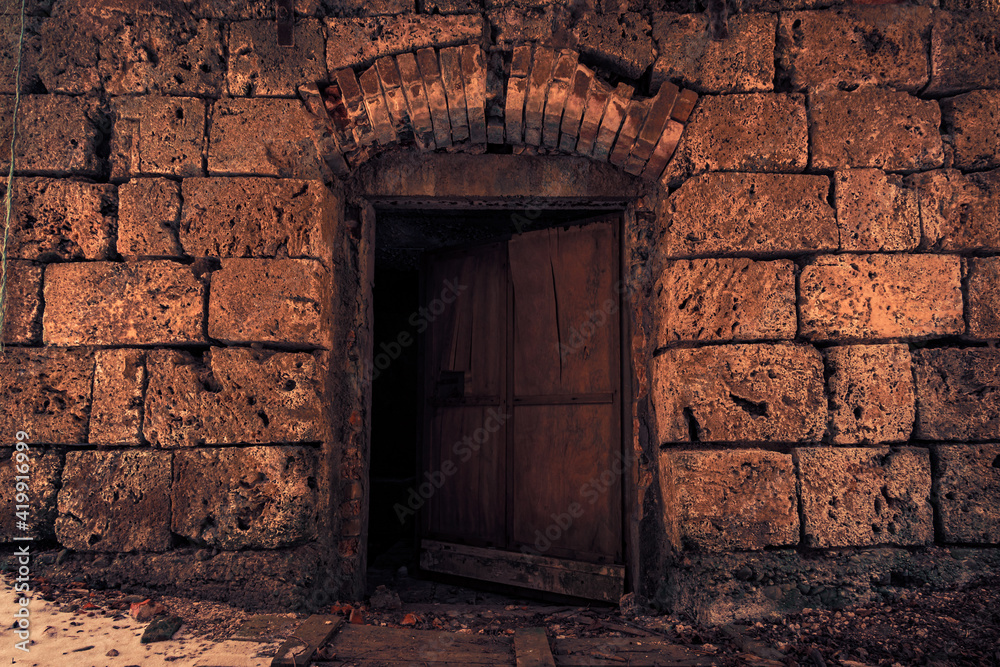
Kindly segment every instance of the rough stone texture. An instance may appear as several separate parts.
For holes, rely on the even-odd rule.
[[[97,112],[97,101],[91,98],[44,95],[22,95],[18,115],[15,163],[17,172],[30,174],[100,176],[107,166],[96,152],[101,141],[103,120]],[[5,174],[9,167],[11,123],[0,123],[0,168]],[[2,95],[0,99],[0,118],[13,118],[14,96]]]
[[[567,48],[575,46],[576,37],[571,28],[568,14],[565,7],[553,3],[545,6],[529,7],[513,5],[495,8],[486,13],[487,22],[494,35],[496,44],[506,48],[533,42],[539,45],[551,48]]]
[[[960,258],[954,256],[938,255],[835,255],[818,257],[815,262],[802,270],[799,281],[800,293],[801,334],[809,338],[823,340],[844,340],[927,337],[962,333],[964,329]]]
[[[913,352],[917,402],[917,424],[915,437],[927,440],[977,440],[1000,439],[1000,350],[989,348],[958,349],[954,348],[920,349]]]
[[[947,542],[958,543],[1000,544],[1000,444],[990,443],[978,445],[942,445],[935,449],[937,475],[934,488],[943,539]]]
[[[111,176],[113,180],[123,180],[133,176],[152,175],[165,175],[185,177],[203,175],[202,162],[205,140],[205,102],[199,99],[151,96],[115,98],[112,103],[116,118],[111,141]]]
[[[254,175],[321,179],[320,159],[311,132],[312,116],[300,100],[286,99],[233,98],[219,100],[214,105],[208,152],[208,170],[210,175]]]
[[[62,546],[78,551],[128,552],[143,551],[166,551],[171,544],[170,525],[170,491],[172,454],[167,452],[124,450],[120,451],[89,451],[68,453],[58,498],[59,515],[56,521],[56,535]]]
[[[967,302],[968,336],[978,339],[1000,339],[1000,258],[995,257],[987,258],[970,258],[966,260]]]
[[[701,97],[685,129],[673,158],[665,170],[663,179],[666,184],[673,186],[689,175],[706,171],[736,171],[799,172],[806,167],[808,155],[808,136],[804,98],[800,95],[768,94],[740,94]]]
[[[44,294],[43,339],[48,345],[140,345],[201,343],[205,341],[203,330],[203,310],[205,286],[196,275],[193,267],[164,260],[152,260],[124,263],[100,262],[50,265],[46,270]]]
[[[9,447],[0,448],[0,477],[8,482],[0,487],[0,543],[12,542],[15,537],[30,537],[34,539],[53,539],[55,526],[57,495],[62,462],[58,453],[31,448],[28,454],[28,489],[30,509],[29,529],[25,531],[17,528],[17,493],[15,476],[23,474],[23,463],[17,461],[13,458],[17,452]]]
[[[144,437],[153,445],[165,447],[243,443],[315,442],[324,439],[323,394],[324,374],[329,372],[314,355],[302,353],[271,353],[242,348],[211,348],[200,361],[186,353],[172,350],[154,350],[147,354],[148,381],[144,414]]]
[[[329,262],[333,253],[333,240],[340,218],[340,202],[322,182],[290,179],[252,178],[191,178],[183,181],[183,206],[180,225],[180,238],[185,252],[194,256],[233,257],[273,257],[282,251],[292,258],[314,258]]]
[[[929,74],[928,49],[932,8],[923,6],[878,5],[827,10],[782,13],[778,31],[779,78],[796,90],[849,89],[856,86],[877,85],[916,93],[927,84]]]
[[[932,30],[931,51],[931,78],[925,94],[940,95],[962,92],[977,88],[1000,88],[1000,25],[995,16],[987,13],[971,14],[954,14],[947,12],[936,12]]]
[[[769,14],[737,14],[729,19],[729,37],[721,42],[710,38],[707,15],[701,14],[656,13],[654,17],[653,32],[659,54],[653,68],[651,88],[656,89],[665,80],[702,93],[734,93],[766,92],[773,90],[775,35],[777,17]]]
[[[934,251],[955,252],[981,251],[1000,252],[1000,170],[963,175],[958,170],[947,169],[910,176],[910,180],[919,190],[923,238],[920,247]]]
[[[686,550],[724,551],[758,549],[774,546],[793,545],[799,541],[799,518],[797,509],[796,478],[791,454],[759,450],[699,451],[667,451],[660,454],[667,459],[673,503],[667,518],[668,525],[672,525],[674,544]]]
[[[796,453],[800,479],[803,525],[806,545],[813,547],[841,547],[883,544],[906,545],[922,545],[934,541],[933,512],[930,502],[931,474],[929,450],[906,447],[895,450],[887,448],[799,448]]]
[[[906,345],[856,345],[829,348],[825,349],[830,410],[830,441],[837,444],[904,442],[911,436],[915,414],[915,396],[910,353]]]
[[[662,346],[678,341],[721,340],[794,339],[797,326],[794,265],[791,261],[756,262],[745,258],[681,260],[669,262],[654,289],[655,306],[654,317],[658,324],[657,346]]]
[[[101,41],[98,67],[106,92],[113,95],[152,93],[185,96],[219,96],[224,90],[226,64],[224,57],[221,28],[217,21],[192,19],[179,11],[170,17],[137,14],[131,10],[128,15],[113,15],[105,19],[107,34]]]
[[[676,442],[710,442],[819,441],[824,434],[827,408],[823,388],[823,365],[821,355],[813,347],[778,344],[716,346],[667,350],[653,359],[652,399],[655,407],[659,443]]]
[[[325,56],[324,29],[319,19],[298,18],[294,24],[294,47],[278,46],[277,41],[277,31],[273,20],[236,22],[230,25],[228,32],[228,52],[230,56],[227,77],[228,91],[231,96],[296,96],[298,85],[329,80]]]
[[[7,266],[7,299],[4,319],[2,340],[4,344],[30,344],[37,343],[41,336],[40,320],[42,309],[42,268],[26,261],[9,260]]]
[[[641,14],[634,12],[626,12],[618,14],[599,14],[591,12],[586,14],[575,28],[577,35],[577,48],[583,56],[591,58],[627,79],[638,79],[653,62],[656,56],[649,23]]]
[[[962,169],[980,169],[1000,166],[1000,90],[980,90],[944,100],[940,103],[945,122],[951,133],[954,150],[953,166]]]
[[[876,169],[852,169],[837,171],[834,175],[834,186],[841,250],[868,252],[913,250],[919,245],[921,236],[919,199],[916,191],[903,186],[901,177],[885,173]]]
[[[172,493],[172,530],[198,545],[230,550],[253,548],[279,548],[315,539],[317,532],[317,484],[316,458],[314,450],[298,447],[248,447],[240,448],[187,450],[175,453]]]
[[[213,272],[208,315],[208,333],[211,338],[230,344],[263,343],[332,348],[333,330],[329,273],[320,262],[314,260],[278,259],[223,259],[221,270]]]
[[[26,17],[20,89],[22,93],[42,92],[77,95],[87,94],[100,88],[100,80],[97,69],[98,41],[93,38],[95,25],[86,25],[75,17],[60,16],[51,18]],[[0,94],[15,93],[15,70],[21,21],[15,14],[0,17]]]
[[[118,224],[117,251],[128,260],[162,257],[179,257],[183,255],[178,235],[179,220],[181,209],[181,185],[175,181],[158,178],[138,178],[123,184],[118,188]],[[185,184],[193,179],[185,179]]]
[[[5,406],[0,412],[0,445],[13,445],[12,438],[17,431],[24,431],[29,435],[28,442],[35,444],[76,444],[86,442],[87,427],[89,418],[94,361],[92,355],[86,351],[45,348],[6,348],[0,358],[0,405]]]
[[[93,398],[90,420],[89,443],[111,445],[140,443],[144,383],[145,379],[144,353],[140,350],[130,349],[110,349],[95,351]]]
[[[379,57],[415,51],[422,48],[451,46],[468,43],[478,43],[482,40],[484,27],[483,20],[480,16],[465,15],[445,16],[411,15],[402,15],[389,18],[325,18],[327,30],[327,67],[330,72],[349,67],[369,66]]]
[[[665,256],[727,254],[784,255],[838,249],[838,233],[834,210],[828,205],[829,179],[824,176],[723,173],[702,175],[688,180],[663,203],[657,217],[664,234],[656,249]]]
[[[938,103],[933,100],[922,100],[902,92],[867,87],[851,92],[829,90],[810,94],[810,135],[812,150],[811,167],[822,170],[850,167],[870,167],[893,171],[909,171],[924,170],[942,166],[944,157],[940,133],[941,115]]]

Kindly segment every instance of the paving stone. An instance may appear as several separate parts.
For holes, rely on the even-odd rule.
[[[924,93],[928,95],[947,95],[982,88],[1000,88],[1000,27],[995,16],[988,13],[967,14],[937,11],[934,17],[930,50],[931,72],[930,82]]]
[[[286,259],[224,259],[220,270],[213,272],[208,313],[208,336],[228,344],[268,343],[332,348],[333,329],[331,307],[332,299],[329,272],[318,261]]]
[[[827,406],[823,388],[823,363],[819,352],[809,346],[777,344],[747,344],[668,349],[653,359],[652,398],[657,417],[658,442],[777,442],[820,441],[826,428]]]
[[[667,198],[658,209],[658,227],[664,231],[657,248],[666,257],[720,254],[786,255],[838,249],[838,231],[833,209],[828,205],[829,179],[824,176],[772,174],[710,173],[691,178]]]
[[[1000,252],[1000,169],[987,172],[964,174],[956,170],[947,169],[912,175],[909,180],[919,191],[923,238],[921,248],[935,251],[952,252]]]
[[[95,360],[93,397],[89,431],[89,442],[93,444],[112,445],[136,445],[140,443],[144,383],[145,379],[145,360],[143,351],[134,349],[107,349],[95,351]]]
[[[100,551],[111,552],[166,551],[171,547],[170,512],[171,453],[166,452],[126,450],[71,452],[67,454],[58,501],[59,516],[56,520],[56,532],[59,543],[69,549],[86,552]]]
[[[85,442],[90,409],[94,361],[92,354],[85,350],[67,350],[52,348],[11,348],[5,349],[0,358],[0,404],[6,407],[0,414],[0,433],[5,434],[0,444],[13,445],[10,437],[20,430],[27,433],[31,444],[77,444]]]
[[[738,14],[729,18],[729,37],[722,41],[711,40],[707,17],[703,14],[682,14],[665,12],[654,14],[653,33],[659,53],[652,71],[651,88],[656,89],[667,80],[702,93],[740,93],[767,92],[773,90],[775,67],[774,51],[777,16],[769,14]]]
[[[2,341],[5,345],[14,344],[35,344],[41,341],[41,326],[40,321],[42,309],[42,268],[28,261],[8,260],[7,267],[7,298],[4,316]]]
[[[795,337],[797,327],[794,264],[788,260],[760,262],[742,258],[681,260],[669,262],[654,288],[654,320],[659,322],[656,345],[663,346],[677,341],[791,339]]]
[[[118,187],[118,224],[117,247],[118,253],[128,260],[162,257],[181,257],[184,253],[179,241],[178,230],[181,208],[181,186],[178,182],[163,178],[135,178]],[[185,183],[195,179],[185,179]]]
[[[17,173],[58,176],[69,175],[97,177],[103,174],[107,164],[98,154],[98,148],[101,143],[103,120],[97,110],[97,101],[91,98],[50,95],[22,95],[18,114],[15,164]],[[5,122],[0,125],[0,171],[6,173],[9,167],[11,123]],[[14,95],[0,95],[0,118],[8,119],[13,117]]]
[[[195,268],[165,260],[150,260],[124,263],[101,262],[54,264],[46,268],[44,295],[43,338],[46,345],[140,345],[205,343],[203,314],[205,287],[196,275]]]
[[[926,440],[977,440],[1000,439],[1000,350],[992,348],[930,348],[913,351],[917,402],[917,427],[914,437]]]
[[[918,338],[962,333],[964,329],[960,261],[958,257],[943,255],[912,255],[892,254],[848,255],[823,255],[802,270],[799,279],[801,334],[808,338],[823,340],[852,340],[898,338]]]
[[[30,517],[28,530],[18,529],[17,506],[17,489],[14,477],[24,472],[25,461],[13,458],[18,453],[12,448],[3,446],[0,450],[0,475],[11,482],[0,486],[0,543],[10,543],[18,538],[29,537],[35,540],[50,540],[55,538],[54,525],[57,513],[56,507],[62,462],[57,452],[33,447],[27,452],[27,481],[30,500]]]
[[[850,345],[827,348],[824,352],[827,368],[827,382],[830,399],[830,441],[835,444],[905,442],[910,437],[915,416],[913,379],[910,354],[906,345]]]
[[[850,167],[869,167],[892,171],[911,171],[931,169],[942,166],[944,157],[940,133],[941,115],[937,101],[919,99],[906,93],[875,88],[861,88],[852,92],[829,90],[810,94],[810,135],[812,142],[812,168],[822,170]]]
[[[244,549],[275,549],[313,540],[317,537],[318,510],[317,493],[319,473],[315,451],[299,447],[257,447],[183,450],[174,454],[174,475],[171,493],[172,507],[172,530],[197,545],[229,550]]]
[[[233,96],[275,96],[294,97],[300,84],[329,80],[325,56],[324,27],[318,19],[298,18],[294,24],[294,47],[278,46],[274,20],[243,21],[230,24],[228,31],[228,51],[230,55],[227,72],[228,93]]]
[[[483,33],[483,19],[477,15],[432,16],[426,15],[402,15],[389,18],[325,18],[327,30],[327,66],[330,73],[343,68],[371,65],[378,57],[389,55],[395,55],[429,47],[443,47],[469,43],[480,43]]]
[[[913,250],[919,245],[921,236],[919,198],[915,189],[904,187],[902,178],[876,169],[837,170],[833,178],[841,250],[869,252]]]
[[[933,511],[930,503],[931,483],[930,455],[927,449],[906,447],[893,450],[887,448],[841,448],[820,447],[795,450],[800,478],[803,525],[806,545],[812,547],[842,547],[884,544],[901,545],[924,545],[934,541]]]
[[[965,276],[967,287],[967,311],[968,333],[970,337],[982,340],[1000,338],[1000,258],[994,257],[966,258]]]
[[[642,15],[636,12],[626,12],[618,14],[599,14],[588,11],[576,26],[577,38],[577,48],[581,54],[596,61],[628,79],[639,79],[648,67],[653,64],[656,54],[649,23]]]
[[[849,89],[859,86],[880,86],[917,93],[927,84],[929,73],[928,54],[932,8],[925,6],[880,5],[847,7],[830,10],[782,12],[778,30],[778,48],[779,78],[795,90]]]
[[[954,151],[953,167],[965,170],[973,170],[1000,166],[1000,90],[980,90],[946,99],[941,102],[944,118],[952,136]]]
[[[742,551],[797,544],[799,540],[799,523],[794,465],[790,454],[751,449],[722,451],[664,451],[659,455],[666,459],[670,477],[668,483],[673,489],[673,501],[666,525],[673,525],[673,543],[681,548],[702,551]]]
[[[205,143],[205,102],[201,99],[154,96],[115,98],[112,103],[116,118],[111,141],[111,175],[113,180],[124,180],[134,176],[163,175],[186,177],[203,175],[202,163]]]
[[[315,442],[323,439],[325,430],[323,382],[328,369],[313,354],[260,352],[245,348],[210,348],[199,361],[187,353],[174,350],[152,350],[147,353],[147,383],[143,430],[145,439],[155,447],[189,447],[199,445]]]
[[[971,544],[1000,544],[1000,445],[992,443],[973,445],[941,445],[935,448],[937,466],[934,489],[944,542]]]

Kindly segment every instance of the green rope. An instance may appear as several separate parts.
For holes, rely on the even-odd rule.
[[[7,283],[7,251],[12,213],[12,197],[17,129],[17,121],[20,99],[20,81],[23,45],[25,30],[25,0],[21,0],[20,13],[20,32],[15,70],[15,98],[12,122],[12,131],[10,145],[9,167],[4,200],[5,216],[2,246],[0,246],[0,353],[2,353],[8,296]]]

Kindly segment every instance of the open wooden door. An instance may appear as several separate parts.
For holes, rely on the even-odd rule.
[[[425,351],[425,479],[437,485],[424,513],[421,564],[425,569],[560,593],[617,602],[623,590],[620,388],[618,218],[605,218],[581,226],[547,229],[518,235],[507,242],[433,257],[426,270],[428,304],[450,289],[459,293],[453,304],[430,323]]]

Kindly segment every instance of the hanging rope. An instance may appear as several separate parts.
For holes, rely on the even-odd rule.
[[[12,198],[15,156],[15,148],[17,133],[17,122],[20,99],[20,81],[23,45],[25,30],[25,0],[21,0],[20,13],[20,31],[15,69],[15,95],[14,108],[12,116],[12,128],[10,145],[9,164],[4,201],[5,216],[2,246],[0,246],[0,353],[3,353],[3,344],[8,296],[7,251],[12,213]]]

